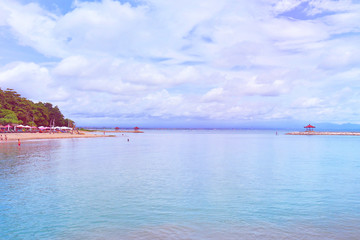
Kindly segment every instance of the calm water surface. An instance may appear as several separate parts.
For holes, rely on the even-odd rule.
[[[213,239],[360,239],[360,137],[346,136],[288,136],[281,134],[276,136],[274,131],[148,131],[142,134],[119,135],[115,138],[69,139],[24,142],[19,148],[16,143],[0,143],[0,239]]]

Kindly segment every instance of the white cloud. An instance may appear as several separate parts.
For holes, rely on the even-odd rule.
[[[334,1],[326,0],[316,1],[294,0],[270,1],[182,1],[148,0],[135,5],[108,0],[90,2],[75,1],[72,9],[63,15],[45,10],[35,3],[22,4],[18,1],[0,0],[0,25],[14,34],[3,39],[17,39],[17,44],[29,47],[41,54],[51,58],[51,64],[24,60],[4,65],[0,69],[0,83],[2,88],[12,87],[30,99],[55,102],[70,117],[81,119],[105,116],[116,118],[163,119],[181,118],[226,119],[266,119],[293,118],[308,119],[311,115],[309,109],[318,108],[314,118],[331,121],[338,111],[344,116],[350,116],[357,101],[351,98],[356,98],[360,92],[358,84],[360,56],[358,48],[360,25],[360,6],[349,1]],[[304,15],[304,19],[285,17],[283,14],[300,13]],[[339,90],[349,88],[354,89],[347,95]]]
[[[53,56],[62,56],[65,54],[65,50],[58,46],[61,44],[53,33],[54,28],[58,19],[56,15],[44,10],[34,3],[23,5],[20,4],[15,1],[0,1],[0,10],[8,12],[8,15],[5,21],[12,31],[14,35],[18,40],[21,45],[33,47],[36,50],[43,54]]]
[[[224,89],[220,87],[221,88],[214,88],[207,92],[202,98],[202,100],[208,102],[221,101],[224,95]]]
[[[313,108],[320,108],[324,101],[321,99],[314,97],[312,98],[301,98],[296,100],[294,104],[294,107],[297,108],[302,108],[306,109]]]
[[[327,26],[321,22],[311,21],[297,21],[286,19],[274,19],[264,25],[266,35],[277,41],[286,42],[284,43],[292,42],[290,43],[300,44],[306,42],[311,42],[323,40],[329,37],[329,33],[327,31]]]
[[[2,8],[0,8],[0,26],[4,26],[7,25],[7,20],[9,17],[9,13],[6,9]]]
[[[57,101],[67,99],[69,95],[64,88],[58,85],[52,78],[47,68],[38,65],[34,63],[26,63],[21,62],[17,63],[12,63],[5,66],[0,69],[0,86],[6,86],[6,88],[11,88],[23,94],[36,101]]]
[[[274,11],[278,13],[281,13],[292,10],[298,6],[302,3],[307,2],[307,0],[279,0],[281,1],[277,1],[276,5],[275,3]]]
[[[333,1],[335,0],[319,0],[315,1],[308,1],[310,7],[308,10],[308,14],[313,15],[319,14],[325,12],[342,12],[351,10],[354,6],[351,0]]]
[[[342,44],[340,40],[335,40],[328,43],[328,51],[324,52],[319,62],[319,67],[330,70],[334,70],[350,68],[354,66],[358,66],[360,62],[360,50],[356,46],[355,42],[360,42],[360,37],[352,39],[348,38],[348,45]]]

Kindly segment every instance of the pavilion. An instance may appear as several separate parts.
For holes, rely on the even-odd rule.
[[[303,128],[307,129],[304,131],[314,131],[315,126],[313,126],[309,124],[310,125],[308,125]]]

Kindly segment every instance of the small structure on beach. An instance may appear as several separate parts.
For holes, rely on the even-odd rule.
[[[310,125],[308,125],[303,128],[307,129],[304,131],[310,132],[314,131],[315,126],[313,126],[309,124]]]

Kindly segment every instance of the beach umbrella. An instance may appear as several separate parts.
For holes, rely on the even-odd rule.
[[[17,128],[21,129],[25,126],[21,125],[16,125],[14,128],[15,131],[17,131]]]

